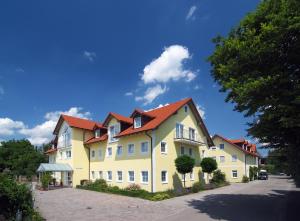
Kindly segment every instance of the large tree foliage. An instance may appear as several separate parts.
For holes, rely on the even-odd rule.
[[[184,188],[185,186],[185,175],[192,172],[195,165],[195,159],[194,159],[187,155],[183,155],[178,157],[175,159],[175,165],[178,172],[184,176],[183,178],[184,184]]]
[[[40,152],[27,140],[10,140],[12,141],[2,142],[0,148],[0,172],[5,170],[9,170],[12,174],[17,176],[22,175],[29,177],[35,174],[38,167],[40,163],[45,162],[46,159],[44,155]]]
[[[202,172],[207,173],[207,177],[209,180],[209,175],[215,170],[216,170],[218,166],[216,160],[212,158],[208,157],[206,157],[202,159],[200,165],[202,169]]]
[[[253,117],[253,122],[249,122],[249,134],[259,139],[261,143],[268,144],[268,147],[274,148],[285,149],[292,172],[297,181],[300,181],[300,86],[300,0],[266,0],[261,2],[256,10],[245,17],[238,26],[231,30],[227,37],[218,37],[213,40],[216,45],[214,53],[209,57],[212,67],[212,75],[217,82],[221,85],[221,91],[228,93],[225,101],[235,103],[235,110],[246,113],[244,115]]]

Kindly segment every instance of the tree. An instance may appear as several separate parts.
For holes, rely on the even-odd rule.
[[[189,156],[187,155],[183,155],[178,157],[175,159],[175,165],[178,172],[183,175],[184,186],[185,188],[185,174],[187,173],[191,173],[193,170],[195,164],[195,160]]]
[[[243,113],[252,120],[249,123],[248,133],[259,140],[267,148],[272,148],[284,150],[288,159],[288,163],[296,182],[300,183],[300,92],[300,0],[264,0],[259,5],[255,11],[246,15],[239,25],[231,30],[227,37],[218,36],[213,41],[216,45],[215,52],[207,59],[211,62],[212,68],[211,73],[216,82],[218,82],[221,87],[220,91],[227,92],[226,102],[231,102],[235,104],[235,110]]]
[[[36,173],[36,171],[40,163],[46,162],[46,158],[41,152],[37,151],[33,145],[27,140],[12,140],[10,141],[2,142],[2,146],[0,148],[0,172],[5,170],[9,170],[13,175],[18,176],[23,175],[29,178]]]
[[[201,168],[202,168],[202,172],[208,173],[209,176],[206,178],[209,178],[210,174],[215,170],[217,169],[217,163],[215,159],[208,157],[204,158],[203,158],[200,164]]]

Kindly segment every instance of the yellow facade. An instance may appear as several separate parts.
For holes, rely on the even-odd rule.
[[[233,145],[227,142],[218,136],[214,136],[213,141],[216,147],[211,147],[209,153],[209,157],[215,158],[218,164],[218,169],[225,173],[227,181],[232,182],[242,182],[242,177],[245,175],[249,177],[249,166],[258,166],[258,161],[257,157],[247,154]],[[224,144],[224,149],[220,149],[220,144]],[[236,170],[236,177],[234,176]]]

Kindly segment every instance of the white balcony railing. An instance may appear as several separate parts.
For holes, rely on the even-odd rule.
[[[176,129],[174,135],[174,141],[179,142],[190,144],[198,145],[203,144],[203,142],[200,138],[199,136],[195,131],[195,130],[180,129]]]

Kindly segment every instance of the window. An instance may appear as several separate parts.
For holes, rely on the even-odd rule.
[[[128,182],[134,182],[135,180],[135,178],[134,171],[128,171]]]
[[[141,116],[137,117],[135,117],[134,120],[134,128],[140,128],[141,126]]]
[[[223,163],[225,162],[225,156],[220,156],[220,162]]]
[[[122,182],[123,180],[123,175],[122,171],[117,171],[117,180],[118,182]]]
[[[232,162],[236,162],[237,160],[237,155],[232,155]]]
[[[107,181],[112,181],[112,171],[107,171]]]
[[[194,173],[192,172],[188,175],[190,175],[190,180],[193,181],[194,179]]]
[[[99,179],[103,179],[103,171],[99,171]]]
[[[141,183],[148,183],[148,171],[142,171],[141,174]]]
[[[118,146],[117,149],[117,155],[120,156],[122,155],[123,151],[122,146]]]
[[[148,142],[142,142],[141,145],[141,153],[148,153]]]
[[[167,153],[167,143],[165,142],[161,142],[161,153]]]
[[[237,170],[232,170],[232,178],[237,178],[238,176]]]
[[[98,154],[99,158],[103,157],[102,156],[102,151],[99,147]]]
[[[184,111],[187,112],[188,112],[188,106],[186,104],[184,107]]]
[[[134,153],[134,144],[128,144],[128,155],[133,155]]]
[[[116,124],[111,126],[110,125],[108,133],[109,135],[109,142],[114,142],[118,140],[118,139],[114,137],[120,132],[120,129],[119,124]]]
[[[91,171],[92,179],[95,179],[95,172],[93,171]]]
[[[91,152],[91,158],[95,158],[95,151],[93,149]]]
[[[212,150],[216,150],[216,146],[212,146],[211,148]]]
[[[184,146],[181,146],[181,151],[180,149],[181,155],[183,155],[185,154],[185,150]]]
[[[167,171],[161,171],[161,182],[163,183],[167,183],[168,182]]]
[[[95,138],[99,138],[100,136],[100,129],[96,129],[95,132]]]
[[[70,159],[72,154],[71,155],[71,150],[67,150],[69,151],[66,151],[66,155],[67,159]]]
[[[182,124],[178,123],[176,123],[176,138],[183,138],[183,130],[184,126]]]
[[[202,158],[206,157],[205,156],[205,150],[202,150]]]
[[[193,152],[192,148],[189,148],[189,156],[192,156],[193,154]]]
[[[62,132],[58,139],[58,144],[59,148],[65,148],[71,146],[71,131],[70,126],[69,128],[66,124],[62,129]]]
[[[60,158],[62,161],[63,157],[63,152],[61,150],[60,154]]]
[[[191,140],[195,140],[195,129],[191,128],[189,128],[189,139]]]
[[[108,147],[107,150],[107,157],[111,157],[112,155],[112,147]]]
[[[220,150],[224,150],[224,144],[220,144],[219,146]]]

